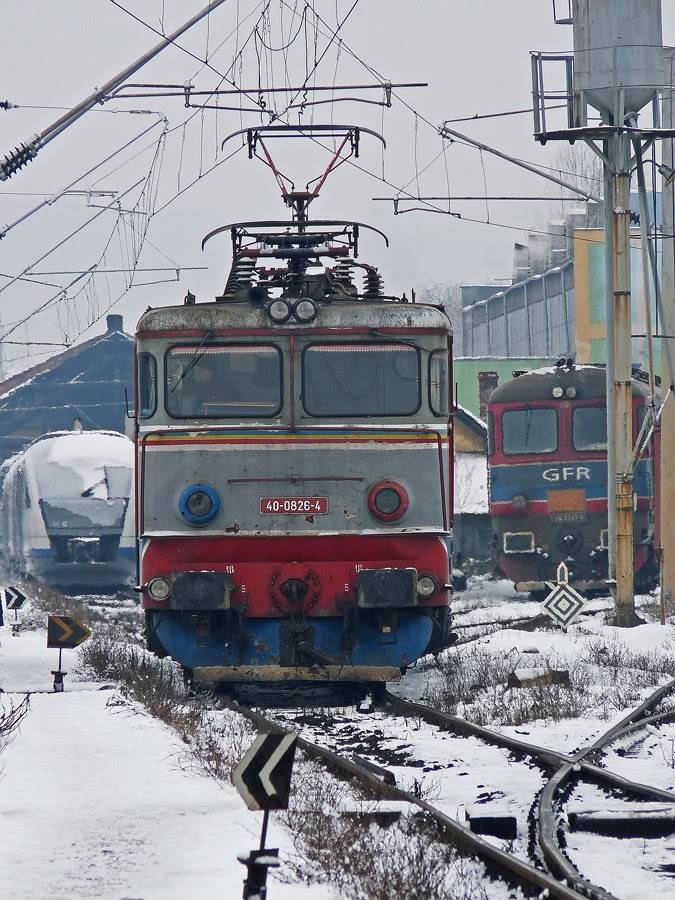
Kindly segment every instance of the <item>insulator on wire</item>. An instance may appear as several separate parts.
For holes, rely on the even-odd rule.
[[[251,259],[239,257],[234,259],[232,265],[223,295],[225,298],[234,296],[238,290],[253,286],[253,282],[256,276],[255,261]]]
[[[37,154],[40,145],[36,141],[30,144],[23,143],[12,152],[6,156],[0,164],[0,181],[7,180],[24,166],[28,164]]]
[[[0,103],[0,109],[9,110],[9,109],[18,108],[18,105],[13,103],[8,100],[2,100]]]
[[[352,284],[352,271],[354,264],[354,260],[348,257],[339,260],[333,270],[333,275],[336,280],[342,281],[348,284]]]
[[[372,299],[382,297],[384,293],[384,285],[383,280],[377,269],[369,266],[366,270],[364,276],[363,297],[366,299]]]

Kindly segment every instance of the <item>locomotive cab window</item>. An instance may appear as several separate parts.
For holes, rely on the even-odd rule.
[[[501,423],[503,452],[508,455],[527,454],[552,453],[557,449],[558,439],[557,410],[549,408],[527,408],[506,411],[502,414]]]
[[[393,343],[383,344],[360,344],[354,343],[313,345],[306,348],[303,355],[303,405],[306,412],[313,417],[344,416],[406,416],[415,413],[420,405],[420,367],[418,350],[410,345]]]
[[[599,451],[606,451],[607,443],[607,415],[605,407],[595,406],[591,407],[578,407],[573,410],[573,445],[576,450]]]
[[[282,381],[281,352],[274,345],[219,345],[206,347],[184,346],[170,348],[166,356],[166,407],[168,414],[175,418],[269,418],[278,414],[282,406]]]
[[[138,353],[138,417],[145,418],[152,416],[156,410],[157,404],[157,367],[155,358],[152,354],[145,352]]]
[[[439,416],[447,416],[449,409],[448,386],[448,356],[446,352],[435,352],[430,355],[429,364],[429,388],[430,406],[433,412]]]

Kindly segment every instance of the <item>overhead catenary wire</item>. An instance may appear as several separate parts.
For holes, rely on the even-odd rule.
[[[153,130],[164,121],[166,126],[166,119],[155,122],[125,143],[72,181],[62,189],[49,196],[39,204],[28,211],[11,223],[0,229],[0,239],[4,238],[11,230],[45,207],[53,204],[70,191],[73,187],[130,146]]]
[[[87,112],[94,107],[107,95],[162,51],[178,37],[223,3],[226,0],[210,0],[209,4],[168,36],[163,36],[161,41],[124,69],[46,128],[8,154],[0,165],[0,180],[6,180],[35,157],[40,149],[50,142]]]

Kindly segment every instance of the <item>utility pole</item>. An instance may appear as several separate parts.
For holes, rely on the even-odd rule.
[[[642,148],[674,134],[671,121],[661,127],[657,96],[664,86],[661,0],[556,0],[552,0],[555,22],[573,26],[574,54],[532,53],[532,73],[535,138],[543,144],[550,140],[583,141],[603,160],[604,178],[606,303],[607,427],[608,581],[615,584],[616,625],[627,627],[637,623],[634,596],[634,560],[635,552],[633,471],[640,462],[641,446],[633,446],[631,296],[631,172],[637,164],[643,218],[648,219]],[[544,71],[565,66],[567,121],[562,128],[551,129],[546,121],[551,112],[548,101],[560,102],[560,90],[548,91],[544,83]],[[654,281],[657,307],[663,306],[655,251],[650,238],[648,221],[643,221],[644,260]],[[642,110],[652,104],[653,126],[646,129],[637,123]],[[675,586],[675,534],[665,535],[673,549],[671,592]],[[662,522],[667,516],[671,529],[675,529],[675,497],[668,513],[664,507]],[[662,491],[668,491],[668,460],[662,467]],[[669,352],[667,385],[673,383],[673,366]],[[673,295],[675,278],[671,276],[666,306]],[[662,327],[668,335],[675,322],[667,324],[662,314]]]
[[[220,6],[226,0],[211,0],[207,6],[170,34],[166,36],[152,48],[83,100],[41,132],[8,153],[0,164],[0,181],[6,180],[31,161],[43,147],[98,103],[103,102],[106,96],[122,85],[125,81],[195,24],[202,20],[213,10]]]
[[[663,302],[660,321],[661,345],[661,387],[663,400],[672,384],[668,348],[671,357],[675,355],[675,344],[671,337],[675,332],[675,241],[673,237],[675,225],[674,205],[675,201],[675,190],[672,178],[668,177],[668,171],[675,168],[674,143],[672,139],[665,139],[662,146],[662,157],[664,177],[662,185],[662,293]],[[675,481],[671,474],[672,450],[675,446],[675,398],[671,396],[664,405],[661,422],[660,517],[661,571],[661,598],[663,619],[675,596]],[[662,111],[664,128],[673,129],[675,119],[673,81],[675,74],[675,48],[664,48],[665,73]]]
[[[614,297],[614,427],[615,449],[614,472],[608,467],[608,508],[611,502],[612,479],[615,485],[616,535],[615,563],[616,567],[616,587],[615,594],[616,624],[625,627],[635,624],[634,587],[634,506],[632,457],[633,445],[632,385],[630,202],[631,158],[629,138],[621,133],[610,145],[616,150],[605,165],[606,179],[614,171],[613,247],[615,260],[613,293]]]

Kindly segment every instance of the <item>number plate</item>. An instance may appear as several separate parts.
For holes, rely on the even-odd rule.
[[[551,513],[550,517],[552,522],[558,523],[587,522],[587,513],[580,511],[560,511],[558,512]]]
[[[324,515],[328,513],[328,498],[324,497],[265,497],[260,499],[260,513],[264,515]]]

